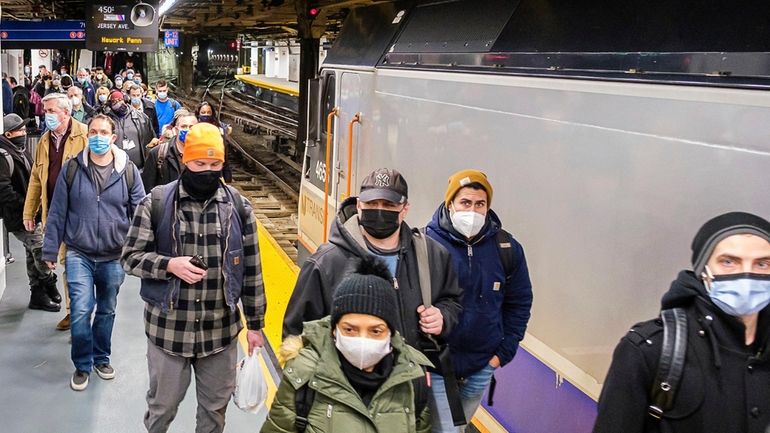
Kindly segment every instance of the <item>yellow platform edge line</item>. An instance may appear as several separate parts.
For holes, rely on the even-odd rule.
[[[268,306],[265,319],[265,337],[277,356],[282,340],[282,324],[284,315],[300,269],[288,256],[264,227],[261,222],[257,221],[258,237],[263,279]],[[506,429],[483,407],[479,407],[471,422],[481,433],[507,433]],[[267,408],[271,407],[277,387],[270,374],[267,365],[268,360],[260,355],[260,360],[264,375],[267,380],[268,391]],[[242,314],[243,330],[239,336],[239,341],[245,354],[248,349],[246,333],[245,319]]]
[[[295,284],[299,268],[288,256],[260,222],[256,220],[257,224],[260,258],[263,282],[268,306],[265,317],[265,325],[264,332],[267,342],[277,355],[282,339],[282,323],[286,308]],[[268,391],[267,408],[271,406],[277,388],[266,364],[271,361],[260,355],[260,360],[264,375],[267,380]],[[246,327],[245,318],[242,314],[243,329],[239,336],[239,341],[244,353],[247,353],[248,345],[246,338]]]
[[[265,81],[260,80],[250,75],[235,75],[235,78],[246,83],[271,90],[286,94],[292,96],[299,96],[299,91],[292,87]]]

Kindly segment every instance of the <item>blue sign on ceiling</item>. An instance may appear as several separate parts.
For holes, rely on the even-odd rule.
[[[0,25],[0,37],[3,41],[26,42],[43,42],[47,41],[56,42],[84,42],[86,37],[85,31],[86,27],[85,21],[69,20],[20,21],[1,20]]]
[[[164,33],[164,43],[165,47],[169,47],[178,48],[179,46],[179,30],[165,30]]]

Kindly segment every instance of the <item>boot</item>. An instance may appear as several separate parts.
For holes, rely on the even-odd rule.
[[[55,278],[48,282],[44,285],[46,293],[52,302],[56,303],[61,303],[62,297],[56,286],[57,282]]]
[[[45,288],[38,286],[33,286],[31,289],[31,293],[29,305],[29,309],[42,310],[52,312],[59,312],[61,308],[59,303],[56,303],[51,300],[46,293]]]
[[[68,314],[56,325],[56,329],[60,331],[65,331],[70,329],[71,325],[71,318],[70,314]]]

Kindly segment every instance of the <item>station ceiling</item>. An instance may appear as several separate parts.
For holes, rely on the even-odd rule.
[[[186,32],[223,39],[230,39],[241,33],[248,40],[298,37],[298,15],[306,14],[307,0],[176,0],[170,10],[162,17],[161,29],[180,29]],[[74,0],[0,0],[2,4],[2,19],[22,20],[45,19],[85,19],[86,1]],[[312,22],[314,33],[334,36],[350,9],[361,6],[392,1],[393,0],[320,0],[312,2],[319,8],[319,16]]]

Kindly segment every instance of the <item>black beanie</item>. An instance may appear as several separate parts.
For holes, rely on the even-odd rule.
[[[333,294],[332,303],[331,322],[334,327],[342,316],[349,313],[366,314],[382,318],[394,334],[398,320],[398,305],[395,290],[390,281],[391,277],[386,265],[380,259],[369,256],[361,260],[356,272],[345,277],[338,285]]]
[[[758,236],[770,242],[770,222],[762,218],[752,214],[743,212],[730,212],[711,219],[702,226],[696,235],[692,243],[692,262],[694,271],[697,277],[702,273],[717,244],[722,240],[730,236],[740,234],[750,234]]]

